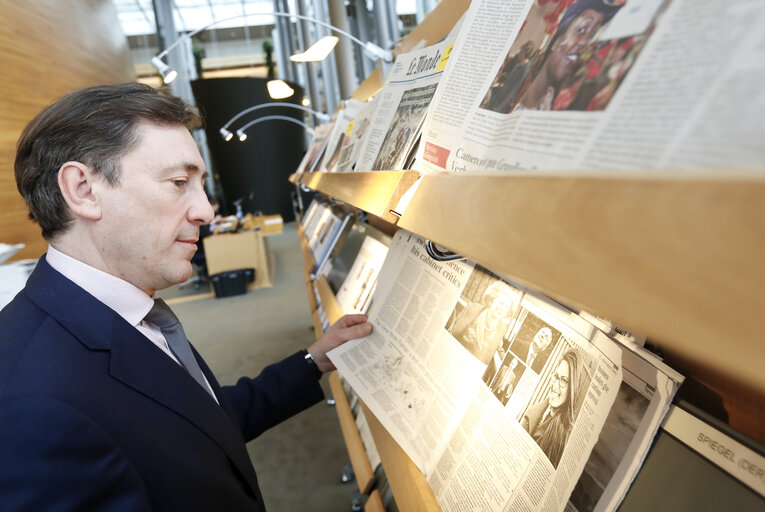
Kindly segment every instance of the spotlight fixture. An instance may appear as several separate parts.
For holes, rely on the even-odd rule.
[[[228,141],[232,139],[233,135],[228,128],[237,120],[248,113],[262,109],[272,107],[283,107],[292,108],[304,111],[315,116],[317,121],[323,123],[327,122],[331,119],[328,114],[316,111],[297,104],[281,102],[267,102],[252,106],[243,110],[231,118],[219,131],[225,140]],[[240,135],[238,131],[236,135]]]
[[[233,137],[233,133],[224,127],[222,127],[219,131],[224,139],[226,141],[230,141]]]
[[[240,141],[244,142],[247,138],[245,131],[250,127],[256,124],[267,121],[276,120],[281,120],[290,122],[302,126],[309,134],[313,135],[314,130],[305,123],[294,118],[280,115],[270,115],[261,117],[249,122],[236,131],[236,133]]]
[[[156,56],[151,59],[151,62],[161,75],[165,84],[171,83],[177,76],[177,71],[170,68],[167,64],[163,62],[159,56]]]

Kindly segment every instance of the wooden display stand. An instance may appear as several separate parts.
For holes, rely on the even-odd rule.
[[[494,173],[424,176],[401,217],[391,211],[419,176],[411,171],[294,175],[289,179],[387,221],[392,231],[402,227],[565,304],[610,319],[626,329],[646,335],[670,365],[718,395],[728,413],[731,426],[761,442],[765,442],[765,361],[760,324],[765,306],[765,177],[737,176],[732,170],[700,174],[664,175],[654,172],[589,176]],[[440,511],[424,476],[375,417],[364,410],[400,511]],[[470,1],[445,1],[401,44],[404,52],[422,39],[443,37],[469,6]],[[331,323],[342,315],[326,281],[311,282],[306,274],[310,302],[313,298],[313,286],[317,287]],[[376,89],[374,76],[357,99]],[[349,452],[360,449],[346,436]],[[313,260],[304,250],[307,267]],[[433,19],[443,20],[434,30]]]

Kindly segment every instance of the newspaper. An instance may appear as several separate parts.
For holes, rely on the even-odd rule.
[[[765,2],[758,0],[711,1],[707,0],[585,0],[550,2],[530,0],[476,0],[471,4],[428,112],[416,161],[416,171],[431,172],[542,170],[564,171],[585,170],[672,169],[676,172],[705,169],[761,172],[765,149],[760,136],[765,130],[765,101],[760,87],[765,76],[765,47],[762,28],[765,24]]]
[[[327,172],[345,172],[352,171],[358,159],[359,154],[364,138],[368,132],[374,112],[376,100],[379,96],[375,95],[369,102],[355,102],[354,106],[347,109],[344,113],[344,120],[340,124],[343,134],[339,137],[338,156],[334,166],[327,166]]]
[[[331,253],[331,251],[350,219],[348,215],[343,216],[336,214],[329,205],[321,205],[313,212],[309,221],[304,228],[304,232],[308,246],[313,256],[316,265],[315,269],[319,269]]]
[[[628,340],[622,346],[622,362],[623,378],[615,401],[609,413],[598,440],[573,491],[565,511],[570,512],[602,512],[615,510],[622,500],[641,467],[656,434],[669,409],[672,399],[683,380],[682,376],[662,363],[651,354],[634,345]]]
[[[381,242],[371,237],[365,237],[355,260],[346,278],[335,295],[343,313],[366,313],[371,305],[373,292],[377,282],[378,275],[383,264],[389,248]]]
[[[396,59],[387,82],[377,94],[378,98],[367,135],[362,142],[355,171],[402,169],[419,137],[421,127],[429,105],[447,62],[456,35],[456,31],[443,41],[431,46],[399,55]]]
[[[352,142],[351,133],[355,124],[355,121],[364,110],[371,105],[351,98],[345,101],[343,108],[336,113],[336,118],[332,126],[332,130],[327,139],[327,147],[320,163],[316,166],[316,170],[322,172],[334,172],[338,170],[341,155],[344,148],[348,151],[350,142]],[[350,155],[346,154],[346,158]]]
[[[622,380],[620,347],[577,315],[524,292],[488,271],[465,261],[436,262],[427,255],[423,240],[401,229],[394,237],[378,281],[375,299],[369,314],[375,330],[368,337],[346,343],[328,354],[339,371],[427,478],[443,511],[563,509],[595,442]]]
[[[333,123],[320,125],[314,130],[314,135],[304,156],[295,173],[299,175],[305,172],[314,172],[321,158],[325,153],[329,137],[332,131]]]

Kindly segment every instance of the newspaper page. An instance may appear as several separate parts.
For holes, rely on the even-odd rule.
[[[367,135],[363,140],[355,170],[360,171],[401,169],[418,139],[424,118],[440,78],[447,63],[456,32],[443,41],[431,46],[399,55],[396,59],[387,82],[377,94],[378,99]]]
[[[319,222],[319,227],[308,241],[316,265],[314,271],[319,270],[327,259],[342,233],[348,224],[351,216],[347,215],[341,216],[335,213],[331,208],[327,208],[322,218]]]
[[[736,0],[728,2],[677,0],[581,0],[556,2],[537,0],[476,0],[471,5],[427,115],[417,156],[417,170],[424,172],[543,170],[581,170],[672,169],[676,172],[715,168],[759,171],[765,152],[760,135],[765,129],[765,103],[760,85],[765,74],[765,3],[761,0]]]
[[[490,510],[562,510],[592,448],[615,396],[620,378],[620,352],[617,345],[574,314],[528,294],[522,302],[520,311],[504,344],[508,348],[498,347],[503,361],[496,367],[490,363],[482,377],[483,383],[476,398],[458,426],[429,481],[443,511]]]
[[[314,199],[305,210],[300,221],[300,222],[305,232],[307,228],[312,222],[320,208],[321,201]]]
[[[363,103],[358,103],[359,107],[353,111],[346,112],[347,123],[341,139],[337,161],[334,167],[327,169],[331,172],[348,172],[354,170],[362,145],[363,141],[369,130],[374,112],[377,99],[380,95],[376,95],[370,100]]]
[[[316,170],[322,172],[335,172],[339,164],[341,153],[347,138],[350,142],[350,136],[357,117],[360,113],[369,104],[350,98],[352,99],[345,100],[343,108],[336,114],[336,119],[332,126],[332,130],[327,139],[327,148],[319,164],[317,165]]]
[[[623,379],[618,391],[616,399],[608,415],[598,440],[571,495],[565,510],[569,512],[602,512],[615,510],[622,500],[641,467],[657,432],[670,407],[672,399],[683,380],[682,376],[661,362],[651,354],[628,342],[621,345]]]
[[[395,235],[379,278],[369,318],[376,329],[366,338],[346,343],[328,354],[341,373],[428,479],[443,510],[504,510],[506,506],[528,505],[526,509],[563,508],[596,439],[621,380],[619,347],[578,316],[525,293],[487,270],[465,261],[438,262],[427,256],[422,239],[402,230]]]
[[[316,167],[325,151],[329,136],[332,133],[333,123],[320,125],[315,129],[313,137],[306,152],[297,169],[295,174],[299,175],[305,172],[312,172],[316,170]]]
[[[346,278],[336,293],[336,297],[343,313],[366,313],[371,305],[373,293],[376,285],[378,276],[388,251],[388,246],[370,236],[365,237],[358,254]]]

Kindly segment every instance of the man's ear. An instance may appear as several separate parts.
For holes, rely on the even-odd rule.
[[[74,215],[90,220],[99,220],[102,214],[96,181],[99,179],[89,166],[76,161],[68,161],[61,166],[58,173],[58,184],[64,199]]]

